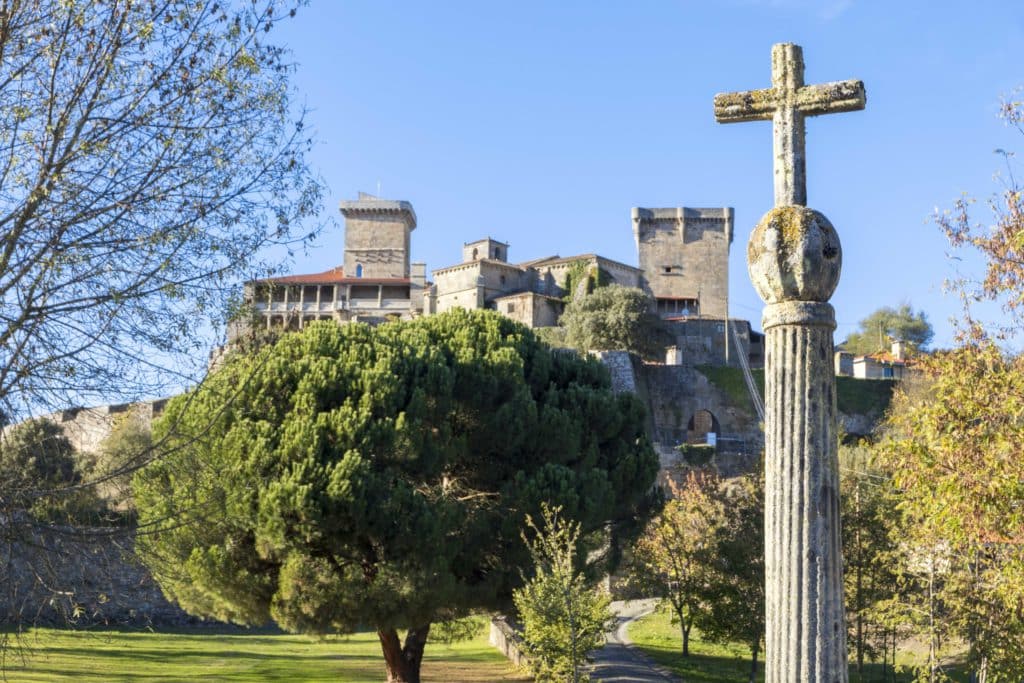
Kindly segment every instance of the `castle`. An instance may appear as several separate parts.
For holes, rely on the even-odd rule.
[[[356,200],[341,202],[340,210],[346,221],[343,265],[321,273],[280,276],[245,283],[244,296],[253,317],[228,333],[232,339],[248,326],[297,329],[314,320],[382,322],[394,318],[409,318],[443,312],[453,308],[491,308],[532,328],[556,326],[572,287],[580,285],[582,275],[600,283],[642,288],[650,297],[652,309],[670,324],[677,343],[667,354],[668,363],[731,364],[739,353],[758,366],[761,356],[761,335],[752,331],[748,321],[728,319],[728,256],[733,237],[733,208],[632,208],[632,227],[639,259],[639,267],[590,253],[566,257],[553,255],[516,263],[510,260],[509,244],[489,237],[462,244],[462,262],[432,271],[433,281],[427,282],[425,263],[410,261],[411,235],[418,223],[412,204],[360,193]]]
[[[433,282],[427,281],[425,264],[410,261],[411,237],[418,220],[411,203],[363,195],[340,204],[346,223],[343,262],[322,273],[288,275],[246,282],[243,292],[251,313],[232,327],[228,335],[236,337],[249,329],[298,329],[315,320],[380,322],[434,314],[454,308],[492,308],[533,328],[556,326],[566,300],[583,295],[591,286],[614,283],[645,290],[652,306],[675,334],[676,344],[667,351],[665,362],[647,363],[619,350],[595,354],[609,370],[613,390],[635,392],[647,407],[647,430],[666,477],[687,457],[676,448],[683,443],[716,443],[715,466],[725,475],[749,469],[756,462],[763,442],[758,416],[748,400],[738,402],[708,378],[706,365],[718,366],[759,355],[760,339],[746,321],[728,320],[728,255],[733,236],[732,209],[634,208],[631,223],[638,251],[639,267],[591,253],[563,257],[555,255],[513,263],[508,244],[489,237],[463,244],[461,262],[432,271]],[[62,563],[60,581],[75,588],[74,600],[88,605],[93,618],[135,623],[142,618],[165,624],[180,624],[189,618],[162,598],[150,575],[121,558],[119,543],[131,543],[129,537],[70,549],[67,557],[90,556],[83,570],[77,560]],[[162,401],[62,411],[44,417],[57,423],[80,453],[99,452],[112,429],[124,419],[139,419],[147,426],[164,408]],[[22,599],[49,606],[46,614],[55,614],[60,606],[30,572],[21,571],[14,580]],[[18,605],[0,603],[0,610],[12,611]]]

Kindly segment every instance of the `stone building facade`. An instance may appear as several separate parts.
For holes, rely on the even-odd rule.
[[[569,274],[573,269],[600,278],[607,284],[614,283],[630,287],[640,287],[643,275],[639,269],[595,254],[586,254],[569,257],[551,256],[517,264],[507,262],[509,245],[490,237],[463,245],[462,263],[433,271],[433,286],[428,295],[427,312],[439,313],[458,307],[469,309],[492,308],[530,327],[555,326],[563,308]]]
[[[590,253],[567,257],[556,255],[519,263],[509,261],[510,244],[489,237],[462,244],[462,262],[433,272],[433,283],[426,282],[426,264],[410,262],[411,236],[418,223],[410,202],[383,199],[361,192],[356,200],[341,202],[340,210],[345,219],[345,241],[341,265],[320,273],[287,275],[252,281],[244,285],[244,297],[252,315],[229,328],[229,341],[249,327],[299,329],[312,320],[377,322],[442,312],[454,308],[492,308],[530,327],[557,326],[573,275],[585,274],[601,283],[642,288],[652,296],[652,306],[662,317],[680,323],[726,319],[728,298],[728,254],[733,235],[733,209],[687,208],[632,208],[632,219],[640,268]],[[681,330],[682,337],[694,337],[692,330]],[[702,338],[715,339],[702,331]]]
[[[637,246],[640,268],[644,274],[644,288],[654,298],[657,312],[664,317],[704,317],[722,319],[728,316],[728,256],[733,237],[734,210],[730,208],[648,208],[634,207],[632,211],[633,231]]]
[[[361,192],[357,200],[341,202],[340,210],[345,219],[345,240],[342,265],[320,273],[291,275],[255,280],[244,285],[244,299],[252,315],[229,328],[229,341],[251,326],[269,328],[300,329],[308,322],[320,320],[380,322],[393,317],[410,318],[423,313],[426,284],[426,264],[410,262],[411,235],[418,221],[410,202],[381,199]]]

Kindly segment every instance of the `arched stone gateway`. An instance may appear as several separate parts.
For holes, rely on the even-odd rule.
[[[694,413],[691,417],[687,425],[687,439],[689,443],[707,443],[707,433],[720,434],[720,425],[718,420],[713,413],[705,409],[701,409]]]

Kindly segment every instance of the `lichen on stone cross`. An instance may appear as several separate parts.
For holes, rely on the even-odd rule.
[[[859,110],[865,108],[866,98],[863,82],[858,80],[848,80],[815,85],[804,85],[804,65],[801,46],[789,43],[775,44],[772,49],[772,88],[720,94],[714,97],[715,117],[720,124],[772,119],[773,123],[773,134],[775,206],[793,205],[806,206],[806,178],[804,117]]]

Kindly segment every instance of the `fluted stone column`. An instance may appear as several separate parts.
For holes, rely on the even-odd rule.
[[[835,383],[832,360],[835,322],[832,306],[827,303],[838,282],[842,253],[834,228],[821,213],[799,206],[784,206],[771,210],[756,227],[748,245],[748,265],[755,287],[766,302],[763,320],[766,349],[766,507],[765,511],[766,625],[766,683],[844,683],[848,680],[839,513]]]

